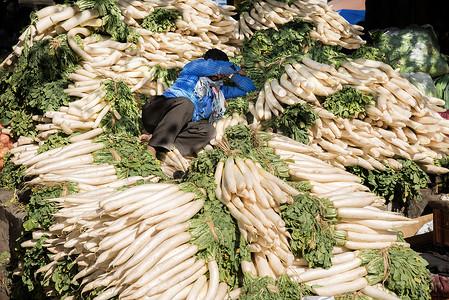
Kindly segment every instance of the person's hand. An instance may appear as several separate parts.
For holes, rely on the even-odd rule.
[[[146,148],[146,150],[149,150],[153,156],[154,157],[156,158],[156,152],[155,148],[149,145],[147,145]]]
[[[243,70],[241,68],[237,74],[247,77],[247,73]]]
[[[139,138],[139,140],[143,142],[148,143],[152,136],[151,134],[142,134]]]
[[[215,75],[209,76],[207,77],[209,78],[213,81],[215,81],[225,78],[225,77],[229,77],[229,75],[219,74]]]

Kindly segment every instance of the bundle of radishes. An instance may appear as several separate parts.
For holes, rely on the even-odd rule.
[[[93,164],[94,160],[93,152],[104,148],[104,144],[92,142],[92,139],[82,139],[83,135],[77,135],[70,145],[55,148],[38,154],[39,146],[35,143],[29,143],[19,140],[20,145],[18,145],[11,150],[12,155],[11,162],[17,165],[22,165],[27,167],[25,174],[28,178],[33,178],[26,182],[31,185],[37,184],[48,185],[68,182],[72,182],[76,183],[80,191],[88,191],[99,188],[118,188],[125,186],[134,185],[137,181],[142,180],[146,182],[158,182],[160,177],[153,175],[147,177],[137,176],[131,176],[123,179],[119,179],[115,167],[109,164]]]

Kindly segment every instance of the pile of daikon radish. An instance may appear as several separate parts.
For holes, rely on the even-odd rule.
[[[255,32],[252,31],[270,28],[275,28],[290,21],[294,18],[300,18],[314,24],[316,29],[310,32],[310,37],[330,45],[338,45],[348,49],[356,49],[367,42],[360,38],[363,33],[363,28],[357,25],[350,24],[340,15],[324,2],[319,0],[293,1],[287,3],[275,0],[268,0],[253,3],[253,8],[246,12],[240,14],[239,23],[240,21],[239,34],[240,38],[249,37]]]
[[[107,287],[96,299],[106,299],[119,294],[121,299],[139,299],[145,295],[154,299],[224,299],[240,294],[238,289],[227,295],[227,284],[218,282],[216,262],[195,261],[196,246],[189,244],[188,221],[203,206],[203,201],[195,198],[194,194],[180,191],[178,185],[166,183],[156,183],[133,186],[135,182],[113,181],[92,187],[94,171],[108,166],[94,166],[86,162],[71,167],[71,162],[84,156],[70,157],[70,153],[83,151],[87,153],[104,145],[83,140],[62,148],[48,151],[28,159],[28,175],[39,174],[39,183],[51,182],[57,173],[66,173],[65,181],[76,181],[82,192],[50,200],[59,203],[60,209],[55,215],[57,221],[48,232],[35,232],[32,240],[23,243],[22,247],[32,247],[43,234],[50,235],[44,245],[53,255],[53,262],[38,271],[50,276],[58,261],[68,255],[76,255],[79,272],[74,279],[82,279],[83,291]],[[270,276],[274,278],[282,274],[287,274],[296,282],[323,285],[315,290],[318,295],[333,295],[361,290],[369,296],[373,288],[377,294],[386,293],[374,287],[367,287],[367,282],[363,277],[366,273],[357,254],[359,249],[381,249],[397,243],[398,234],[390,229],[417,223],[395,213],[380,210],[376,208],[384,203],[383,199],[369,192],[358,177],[306,154],[282,151],[281,157],[288,163],[293,180],[309,180],[313,186],[312,193],[333,202],[341,219],[336,228],[347,232],[346,246],[334,248],[333,266],[329,269],[309,268],[306,260],[293,256],[288,243],[289,235],[279,214],[279,203],[290,203],[298,191],[251,160],[231,156],[217,165],[215,173],[216,195],[228,208],[232,216],[236,218],[241,234],[250,245],[252,262],[242,261],[242,270],[260,276]],[[14,149],[14,154],[32,152],[38,146],[24,145]],[[38,168],[35,160],[50,163]],[[132,186],[126,190],[115,190],[124,185]],[[210,277],[207,281],[205,274],[208,269]],[[82,178],[90,183],[85,185]],[[217,298],[207,298],[213,294]]]
[[[360,38],[363,28],[349,23],[324,2],[317,0],[295,0],[289,5],[275,0],[254,2],[254,7],[248,12],[242,13],[237,22],[233,17],[236,13],[231,5],[218,5],[212,1],[182,0],[160,1],[154,0],[148,1],[130,0],[116,1],[122,13],[122,20],[140,35],[138,44],[127,51],[133,55],[146,58],[149,65],[157,64],[169,68],[176,66],[182,66],[192,59],[201,57],[205,50],[215,47],[221,49],[231,56],[241,44],[244,38],[251,36],[254,30],[273,28],[286,23],[294,18],[300,18],[313,23],[317,30],[311,32],[311,37],[326,44],[337,45],[350,49],[357,48],[366,42]],[[55,5],[36,11],[37,23],[26,28],[13,48],[13,52],[2,62],[1,67],[11,66],[22,52],[25,45],[31,46],[36,41],[53,37],[66,32],[71,46],[86,62],[112,61],[119,60],[120,56],[116,51],[121,51],[131,47],[128,43],[113,43],[108,37],[90,38],[78,45],[74,39],[76,35],[89,36],[91,31],[103,26],[102,16],[94,8],[80,12],[77,6]],[[177,29],[173,32],[161,33],[154,33],[141,27],[141,22],[157,8],[180,12],[181,17],[176,22]]]
[[[188,62],[203,55],[205,51],[211,48],[219,48],[232,57],[245,36],[238,33],[245,27],[243,20],[237,21],[233,18],[233,6],[217,5],[211,1],[182,0],[178,1],[117,1],[123,15],[123,20],[140,35],[138,44],[116,42],[105,36],[91,36],[92,32],[103,24],[98,12],[92,9],[80,12],[76,5],[70,6],[50,6],[36,12],[37,24],[28,26],[19,38],[19,42],[13,48],[13,52],[2,62],[1,67],[12,66],[15,60],[20,56],[25,45],[31,46],[36,41],[53,37],[66,32],[70,47],[83,58],[82,67],[68,77],[75,83],[66,92],[71,95],[82,97],[95,90],[103,79],[112,78],[124,80],[129,83],[133,91],[147,95],[160,94],[166,87],[162,81],[154,78],[147,66],[159,65],[164,68],[182,67]],[[257,13],[252,13],[253,18],[258,13],[261,19],[275,20],[277,25],[282,25],[296,16],[321,25],[324,16],[330,16],[327,21],[336,20],[341,25],[332,27],[326,22],[326,26],[317,26],[318,34],[311,38],[317,38],[329,44],[339,41],[339,43],[350,43],[341,39],[326,39],[323,33],[332,32],[337,27],[346,32],[351,32],[350,39],[355,39],[362,43],[358,32],[340,16],[319,1],[294,1],[290,7],[276,1],[254,3]],[[156,7],[180,12],[181,18],[177,20],[175,32],[156,33],[143,29],[136,20],[141,21],[151,13]],[[289,17],[272,17],[277,13],[286,13]],[[84,37],[78,46],[75,36]],[[357,46],[342,44],[343,47],[352,48]]]
[[[37,12],[39,22],[26,30],[12,54],[1,66],[13,66],[14,58],[21,55],[21,45],[66,32],[73,48],[83,58],[82,67],[68,77],[74,82],[65,92],[80,99],[59,110],[34,117],[39,123],[37,140],[21,138],[12,150],[15,165],[26,165],[31,184],[46,184],[69,181],[76,182],[81,192],[52,200],[60,204],[56,224],[47,232],[35,232],[33,240],[23,243],[23,247],[31,246],[45,233],[50,237],[44,246],[54,254],[52,263],[38,271],[50,276],[58,260],[70,255],[77,255],[78,276],[85,291],[108,287],[97,299],[107,299],[117,294],[123,299],[237,299],[241,290],[228,291],[226,283],[219,281],[216,261],[195,260],[196,246],[189,244],[188,221],[202,206],[202,200],[196,200],[193,194],[180,191],[175,184],[157,183],[158,177],[117,179],[115,169],[108,165],[94,165],[91,153],[105,146],[91,141],[103,131],[98,125],[108,112],[120,117],[105,100],[100,81],[109,78],[125,80],[134,92],[149,96],[161,93],[166,87],[147,66],[181,67],[213,47],[219,48],[231,55],[247,33],[244,23],[255,30],[288,21],[293,17],[305,17],[318,24],[316,38],[350,48],[360,44],[359,28],[348,26],[324,4],[312,1],[297,1],[290,5],[272,1],[259,3],[249,15],[263,25],[254,25],[245,13],[238,23],[232,17],[232,7],[215,5],[212,1],[118,1],[125,21],[141,35],[137,45],[112,41],[107,36],[93,37],[89,29],[100,26],[97,12],[81,13],[73,6],[52,6]],[[237,221],[241,234],[251,246],[252,262],[242,262],[242,270],[258,275],[275,277],[287,273],[295,282],[323,285],[315,290],[319,296],[358,291],[379,299],[397,299],[380,288],[368,286],[357,250],[378,249],[397,243],[398,234],[390,230],[416,223],[397,214],[379,210],[384,200],[367,191],[358,178],[344,171],[344,166],[359,164],[365,167],[382,168],[381,161],[395,167],[393,158],[409,156],[429,171],[437,173],[447,171],[433,166],[429,159],[445,153],[435,142],[447,143],[443,127],[447,124],[436,116],[438,100],[424,97],[404,81],[396,72],[377,62],[367,62],[363,67],[349,63],[338,70],[306,60],[288,67],[282,78],[267,83],[252,111],[257,123],[282,110],[277,101],[287,104],[310,102],[322,120],[310,131],[311,145],[303,145],[281,136],[274,136],[269,145],[288,163],[292,181],[307,180],[312,184],[314,195],[332,200],[342,221],[335,228],[347,231],[346,246],[334,248],[333,266],[328,270],[308,268],[307,262],[292,255],[288,242],[289,237],[279,213],[278,204],[287,203],[299,192],[249,159],[242,161],[234,156],[216,167],[215,179],[218,186],[216,193]],[[336,91],[344,85],[355,86],[365,91],[371,89],[377,92],[376,105],[368,107],[368,117],[363,120],[337,118],[322,108],[314,95],[327,95]],[[178,10],[182,16],[175,32],[158,34],[141,29],[138,23],[156,7]],[[38,154],[36,149],[52,134],[61,130],[66,133],[83,132],[71,139],[70,145]],[[167,166],[164,172],[171,174],[176,170],[186,170],[192,158],[182,158],[174,151],[166,155]],[[218,133],[212,145],[220,141],[227,126],[247,123],[241,116],[232,116],[215,123]],[[75,41],[75,35],[83,35],[81,48]],[[142,178],[147,184],[134,186]],[[98,176],[99,170],[109,175]],[[130,186],[126,191],[116,188]]]
[[[79,266],[79,272],[72,280],[82,279],[83,292],[105,287],[109,287],[95,299],[108,299],[119,294],[121,299],[141,299],[146,296],[163,299],[182,298],[200,299],[196,296],[224,298],[227,291],[227,285],[218,281],[218,264],[214,261],[194,260],[199,247],[188,243],[191,238],[188,220],[200,210],[203,205],[203,200],[195,200],[195,194],[181,191],[178,185],[166,183],[146,184],[132,187],[125,191],[117,191],[111,187],[100,187],[92,191],[79,193],[51,200],[59,203],[60,209],[55,215],[58,221],[46,232],[35,232],[33,236],[36,239],[45,234],[50,235],[44,245],[50,252],[55,254],[51,263],[36,272],[45,272],[45,277],[50,276],[58,261],[68,255],[76,255],[75,263]],[[21,244],[25,247],[33,247],[33,240]],[[204,275],[208,270],[209,278]]]
[[[325,152],[321,157],[333,165],[340,167],[358,165],[368,169],[385,169],[384,163],[395,169],[402,167],[394,158],[401,157],[415,161],[423,170],[429,173],[439,174],[448,173],[448,169],[434,165],[434,159],[440,158],[448,154],[449,138],[449,121],[443,118],[438,112],[442,111],[443,100],[433,97],[427,97],[406,79],[388,65],[378,61],[362,59],[346,62],[337,70],[333,66],[319,63],[305,56],[302,61],[286,65],[284,74],[278,79],[267,81],[259,94],[255,105],[249,108],[257,121],[253,126],[257,126],[257,122],[270,119],[272,114],[277,116],[285,110],[281,104],[288,105],[308,103],[320,117],[309,131],[310,145],[314,146],[316,155]],[[374,95],[374,103],[366,106],[366,117],[340,118],[323,108],[317,96],[328,96],[342,89],[343,85],[356,88],[365,93]],[[276,148],[289,150],[295,148],[289,141],[284,146],[272,140],[271,145]]]
[[[123,21],[138,32],[140,36],[138,44],[127,50],[136,56],[147,57],[150,65],[158,64],[164,67],[182,66],[193,58],[201,57],[205,50],[214,47],[219,48],[231,55],[231,57],[236,48],[225,43],[229,41],[229,37],[237,23],[232,17],[235,13],[232,6],[220,6],[211,1],[198,1],[194,0],[184,1],[123,1],[116,2],[122,13]],[[76,35],[89,36],[93,30],[103,26],[102,16],[94,9],[85,10],[80,12],[77,6],[56,5],[47,7],[36,12],[37,23],[28,27],[19,38],[19,42],[13,48],[13,52],[1,65],[8,66],[14,62],[16,57],[20,56],[25,44],[32,45],[33,41],[54,37],[58,34],[67,33],[70,44],[79,55],[87,62],[95,62],[106,58],[110,60],[119,59],[118,54],[114,50],[121,51],[132,45],[126,43],[116,44],[111,41],[109,37],[103,36],[100,41],[95,38],[91,38],[78,45],[74,39]],[[140,26],[141,21],[153,12],[156,7],[180,12],[182,18],[178,19],[176,31],[162,34],[154,33],[146,30]],[[113,53],[113,58],[107,58]]]
[[[168,87],[162,79],[154,77],[156,70],[148,68],[157,65],[163,68],[181,67],[191,60],[201,57],[209,48],[219,48],[232,57],[237,48],[227,43],[229,34],[238,23],[232,17],[234,13],[229,6],[219,6],[211,1],[188,1],[149,1],[118,2],[125,21],[141,35],[137,44],[115,42],[107,36],[92,35],[92,30],[102,25],[102,21],[95,9],[80,12],[76,5],[69,6],[63,5],[50,6],[36,12],[37,23],[28,27],[23,33],[10,56],[2,62],[1,67],[13,67],[15,59],[20,56],[25,45],[32,46],[33,42],[47,38],[51,38],[59,34],[66,33],[69,44],[82,58],[81,67],[67,77],[74,82],[64,91],[69,95],[82,98],[55,112],[48,112],[43,116],[35,116],[33,120],[44,123],[37,126],[39,132],[36,142],[42,142],[59,129],[70,135],[73,131],[96,129],[105,115],[111,110],[111,105],[105,101],[101,81],[108,79],[122,80],[127,83],[133,92],[147,96],[160,94]],[[177,32],[155,33],[142,29],[134,19],[143,19],[152,12],[156,8],[165,8],[179,11],[183,17],[177,21]],[[78,46],[75,37],[84,37]],[[121,117],[116,111],[112,111],[117,119]]]
[[[47,112],[44,117],[35,117],[35,121],[41,121],[46,124],[38,125],[39,135],[36,141],[42,142],[57,130],[62,130],[69,135],[75,129],[87,130],[97,128],[104,116],[111,110],[111,106],[105,100],[100,82],[107,78],[125,81],[135,93],[151,96],[162,93],[167,87],[163,79],[154,77],[156,70],[148,67],[158,65],[164,68],[181,67],[191,60],[201,57],[208,48],[219,48],[233,57],[237,44],[228,39],[243,25],[231,18],[235,13],[232,6],[218,5],[211,1],[170,1],[166,2],[150,1],[123,1],[117,2],[123,14],[123,20],[140,34],[139,42],[135,45],[131,43],[122,43],[112,40],[107,36],[91,35],[93,30],[103,25],[98,12],[92,9],[80,12],[76,5],[69,6],[61,5],[50,6],[36,12],[37,23],[28,27],[23,33],[10,56],[1,63],[3,67],[13,67],[14,59],[21,55],[24,45],[32,46],[33,41],[54,37],[58,34],[67,33],[67,38],[72,49],[82,57],[81,67],[68,76],[74,83],[65,90],[68,95],[82,98],[66,107],[61,107],[59,112]],[[320,23],[320,15],[333,14],[331,9],[313,1],[295,1],[290,8],[279,2],[261,2],[255,5],[255,9],[261,5],[266,9],[273,8],[269,15],[289,10],[288,18],[275,18],[278,25],[288,22],[292,17],[300,17]],[[146,30],[138,24],[156,8],[161,8],[179,11],[182,17],[177,22],[176,32],[154,33]],[[351,31],[351,26],[335,16],[345,27],[345,31]],[[242,41],[243,37],[236,34],[234,40]],[[75,36],[84,37],[78,45]],[[326,32],[332,29],[328,26],[324,26]],[[121,118],[116,111],[112,111],[116,117]]]
[[[362,261],[356,257],[360,249],[382,249],[394,244],[408,245],[404,243],[398,243],[398,233],[389,229],[416,224],[416,222],[400,215],[376,208],[384,204],[385,200],[368,191],[366,187],[360,184],[360,178],[309,155],[290,151],[283,151],[278,154],[288,164],[292,181],[309,181],[313,187],[311,191],[316,196],[329,199],[337,209],[340,220],[335,229],[347,231],[346,242],[343,247],[335,247],[333,252],[335,256],[332,260],[333,265],[330,269],[310,268],[304,259],[295,257],[291,251],[288,242],[289,234],[286,229],[284,221],[280,218],[279,204],[293,202],[292,197],[300,193],[283,181],[265,170],[253,160],[230,156],[225,162],[219,162],[215,171],[216,195],[228,208],[237,221],[241,234],[250,245],[252,256],[252,262],[242,261],[242,270],[258,276],[268,276],[275,278],[286,273],[296,282],[311,285],[317,284],[323,286],[315,289],[317,295],[330,296],[361,290],[369,296],[384,295],[385,299],[399,299],[376,287],[369,287],[363,276],[367,274],[365,268],[360,266]],[[313,152],[311,147],[303,145],[309,152]]]

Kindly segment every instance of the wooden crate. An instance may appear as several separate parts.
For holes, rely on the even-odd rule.
[[[433,240],[434,244],[445,247],[449,247],[449,211],[439,208],[433,208]]]
[[[448,201],[449,195],[445,194],[441,194],[437,199],[433,199],[429,200],[428,204],[433,210],[434,221],[433,222],[433,243],[436,251],[442,253],[449,251],[449,199]]]
[[[444,296],[433,294],[432,293],[431,298],[433,300],[449,300],[449,298],[446,296]]]

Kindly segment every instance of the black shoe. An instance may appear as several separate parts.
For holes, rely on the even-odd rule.
[[[176,179],[181,179],[184,175],[185,173],[183,171],[177,170],[179,171],[175,171],[173,174],[173,178]]]

